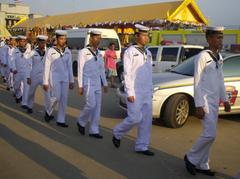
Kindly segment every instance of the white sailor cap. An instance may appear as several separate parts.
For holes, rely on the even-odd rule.
[[[17,37],[15,36],[10,36],[9,39],[17,39]]]
[[[39,35],[36,37],[38,40],[45,41],[48,39],[48,36],[43,35]]]
[[[224,31],[224,27],[222,26],[214,26],[216,27],[212,26],[208,26],[206,29],[206,30],[217,31]]]
[[[91,30],[90,29],[89,34],[94,35],[101,35],[103,33],[101,31],[95,30]]]
[[[57,30],[56,29],[55,34],[61,36],[66,36],[67,35],[67,31],[63,30]]]
[[[26,36],[22,35],[18,35],[17,38],[19,40],[26,40],[28,38]]]
[[[222,34],[224,30],[224,27],[220,26],[216,27],[210,26],[212,27],[208,26],[210,27],[206,27],[206,34],[210,34],[208,35],[213,34]]]
[[[145,32],[146,33],[150,31],[150,28],[139,24],[136,24],[135,27],[136,28],[135,32]]]

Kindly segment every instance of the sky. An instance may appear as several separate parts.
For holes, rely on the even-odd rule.
[[[32,13],[36,13],[44,15],[48,15],[61,14],[76,12],[92,10],[99,9],[103,9],[115,7],[119,7],[135,5],[154,3],[163,2],[169,2],[175,0],[21,0],[25,4],[30,6]],[[209,21],[211,25],[222,25],[226,26],[233,25],[240,27],[240,0],[196,0],[196,1],[204,15]],[[0,2],[5,3],[13,2],[13,0],[0,0]]]

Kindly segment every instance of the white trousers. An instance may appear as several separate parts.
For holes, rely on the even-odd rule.
[[[210,150],[212,145],[215,140],[216,136],[217,123],[218,119],[218,111],[219,107],[217,101],[214,105],[208,104],[209,112],[205,114],[205,116],[203,120],[202,121],[203,129],[202,133],[196,142],[187,154],[187,156],[190,162],[194,164],[197,167],[195,168],[206,170],[210,169],[209,164],[209,158]]]
[[[84,87],[85,105],[78,119],[78,123],[82,126],[85,127],[89,121],[90,124],[89,133],[92,134],[98,134],[99,132],[99,125],[101,109],[102,91],[91,86],[88,86]]]
[[[68,97],[69,83],[67,82],[54,82],[53,80],[52,90],[51,88],[54,97],[56,97],[56,102],[52,102],[50,103],[54,103],[59,106],[58,107],[57,122],[61,123],[65,123],[65,112],[67,107]],[[52,111],[55,106],[56,105],[51,105],[52,109],[49,111]]]
[[[1,75],[5,78],[3,79],[7,80],[7,75],[6,77],[7,73],[7,69],[9,68],[3,66],[2,64],[1,66]]]
[[[127,112],[128,116],[124,119],[124,121],[116,126],[113,131],[114,135],[117,139],[121,139],[125,133],[126,134],[129,131],[135,126],[139,127],[138,128],[138,132],[135,146],[135,150],[138,151],[143,151],[148,150],[148,147],[150,143],[151,132],[152,124],[152,93],[137,93],[135,97],[135,102],[131,103],[127,101]]]
[[[7,81],[7,87],[9,88],[13,88],[13,74],[10,70],[10,68],[8,68],[6,77]]]
[[[42,86],[43,82],[43,80],[42,75],[38,75],[40,76],[31,76],[31,84],[29,89],[28,98],[28,107],[32,109],[34,104],[35,93],[38,86]],[[43,90],[44,98],[44,102],[45,110],[50,116],[52,112],[50,97],[50,94],[48,90],[48,92],[44,91]]]
[[[29,86],[27,83],[27,79],[25,73],[21,73],[23,72],[19,73],[18,73],[14,75],[14,88],[15,94],[18,99],[22,97],[22,105],[27,105],[28,96]]]

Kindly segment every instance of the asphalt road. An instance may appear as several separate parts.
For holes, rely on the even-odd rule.
[[[240,115],[228,116],[221,117],[219,121],[217,139],[212,149],[211,156],[211,167],[217,172],[217,176],[213,177],[207,177],[201,174],[194,177],[188,174],[185,169],[183,159],[184,154],[192,145],[201,132],[201,125],[199,120],[191,117],[185,126],[179,129],[172,129],[164,127],[161,123],[154,124],[152,129],[151,148],[155,153],[154,157],[143,156],[134,152],[134,141],[136,134],[136,129],[134,129],[123,139],[120,149],[114,148],[111,142],[112,136],[112,129],[117,124],[126,116],[126,112],[119,108],[118,101],[115,89],[110,89],[109,93],[103,95],[103,100],[101,120],[101,132],[104,136],[104,140],[98,140],[83,136],[78,133],[76,125],[76,120],[79,115],[84,103],[84,99],[77,94],[76,89],[69,94],[69,105],[67,111],[67,121],[69,128],[58,128],[53,120],[50,124],[44,122],[43,117],[43,96],[40,88],[38,89],[36,97],[36,103],[33,114],[29,115],[14,102],[11,92],[6,91],[4,86],[0,83],[0,178],[6,179],[9,178],[27,179],[50,178],[88,178],[113,179],[117,178],[150,179],[183,179],[194,178],[198,179],[213,178],[235,178],[240,172]]]

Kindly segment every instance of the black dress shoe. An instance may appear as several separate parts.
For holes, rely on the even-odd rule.
[[[24,105],[22,105],[21,108],[26,109],[28,109],[28,106]]]
[[[116,136],[113,136],[112,141],[115,147],[118,148],[120,147],[120,140],[116,138],[114,137]]]
[[[154,152],[153,152],[149,150],[144,150],[146,151],[136,151],[136,153],[142,154],[148,156],[154,156]]]
[[[57,125],[61,127],[66,128],[69,126],[65,123],[56,122]]]
[[[92,137],[98,139],[102,139],[104,137],[102,135],[98,134],[89,134],[89,137]]]
[[[22,97],[18,98],[16,96],[16,102],[17,104],[21,102],[22,101]]]
[[[81,126],[77,121],[78,130],[81,135],[85,135],[85,127]]]
[[[192,175],[196,175],[196,166],[189,161],[187,157],[187,155],[185,155],[184,158],[186,168],[188,172]]]
[[[28,114],[32,114],[33,113],[33,109],[29,108],[28,107],[27,112]]]
[[[49,116],[47,112],[45,112],[45,114],[44,118],[46,122],[49,122],[54,119],[54,116],[50,115]]]
[[[196,172],[205,174],[206,175],[211,176],[215,176],[215,173],[217,172],[212,171],[209,169],[210,170],[196,169]]]

